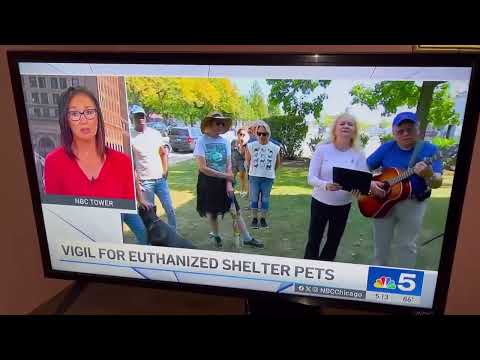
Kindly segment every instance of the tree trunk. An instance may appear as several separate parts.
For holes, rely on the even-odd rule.
[[[445,138],[449,139],[453,137],[453,134],[455,129],[455,125],[450,125],[452,124],[448,125],[446,133]]]
[[[417,119],[420,125],[420,137],[422,140],[425,136],[425,134],[428,124],[428,115],[431,105],[434,91],[435,87],[444,82],[436,81],[424,81],[421,89],[416,113]]]

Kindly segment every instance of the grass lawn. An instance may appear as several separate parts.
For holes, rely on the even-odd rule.
[[[310,214],[311,188],[307,183],[308,168],[304,166],[296,167],[284,166],[279,169],[272,190],[270,204],[269,229],[251,230],[251,235],[265,244],[264,250],[245,247],[238,250],[233,247],[232,237],[233,233],[231,216],[227,213],[220,223],[220,232],[224,240],[223,251],[233,251],[285,257],[302,258],[307,238]],[[206,218],[201,218],[196,211],[196,191],[197,171],[193,159],[170,166],[168,181],[177,216],[178,232],[186,238],[190,238],[198,248],[208,250],[218,250],[207,236],[210,230]],[[353,204],[346,230],[337,253],[336,261],[342,262],[368,264],[372,262],[373,254],[372,228],[370,220],[359,213],[357,205]],[[433,191],[424,220],[424,224],[418,243],[420,244],[437,235],[443,233],[453,177],[453,172],[446,172],[442,188]],[[442,242],[442,237],[424,246],[418,246],[417,268],[437,270]],[[125,242],[135,242],[134,237],[125,225]],[[248,226],[251,221],[250,211],[243,211],[243,216]],[[242,209],[248,205],[247,200],[236,195]],[[164,211],[156,198],[158,213],[165,220]],[[391,253],[395,253],[394,247]]]

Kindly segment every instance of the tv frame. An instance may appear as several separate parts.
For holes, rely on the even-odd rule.
[[[314,306],[346,307],[391,313],[424,314],[443,314],[445,310],[451,273],[470,166],[480,111],[480,57],[475,54],[382,54],[348,55],[277,54],[211,53],[207,52],[187,53],[158,52],[154,53],[116,52],[98,52],[8,51],[7,55],[25,163],[26,167],[45,277],[69,280],[92,281],[140,286],[246,298],[262,301],[272,301],[283,303],[293,302]],[[35,168],[33,149],[29,130],[19,66],[19,62],[33,62],[139,64],[231,65],[298,66],[374,66],[397,67],[417,66],[440,67],[459,67],[466,66],[472,68],[462,130],[457,157],[457,162],[448,211],[432,309],[342,299],[284,294],[275,294],[264,291],[170,282],[54,270],[51,265]]]

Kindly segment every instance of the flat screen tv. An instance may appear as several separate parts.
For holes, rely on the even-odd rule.
[[[9,52],[8,56],[22,142],[46,277],[69,279],[91,279],[275,300],[285,299],[315,305],[331,303],[396,311],[443,313],[479,113],[479,84],[478,61],[470,55],[333,55],[185,54]],[[373,173],[370,191],[347,191],[333,181],[333,167]],[[353,190],[361,175],[345,180]]]

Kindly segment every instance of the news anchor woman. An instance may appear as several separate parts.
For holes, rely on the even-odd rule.
[[[308,259],[328,261],[334,261],[342,237],[346,226],[353,196],[359,196],[358,191],[349,192],[341,190],[341,186],[333,182],[333,167],[340,167],[369,172],[364,154],[356,148],[358,129],[356,119],[349,114],[341,114],[336,119],[331,129],[331,143],[318,145],[312,157],[309,168],[308,182],[313,188],[311,204],[311,214],[308,238],[304,258]],[[327,223],[328,229],[326,242],[320,254],[320,246]]]
[[[59,100],[59,119],[62,145],[47,155],[45,162],[45,193],[53,195],[80,196],[134,200],[134,184],[132,164],[131,160],[127,155],[107,147],[105,140],[105,130],[103,117],[98,100],[88,89],[81,87],[71,87],[62,94]]]

